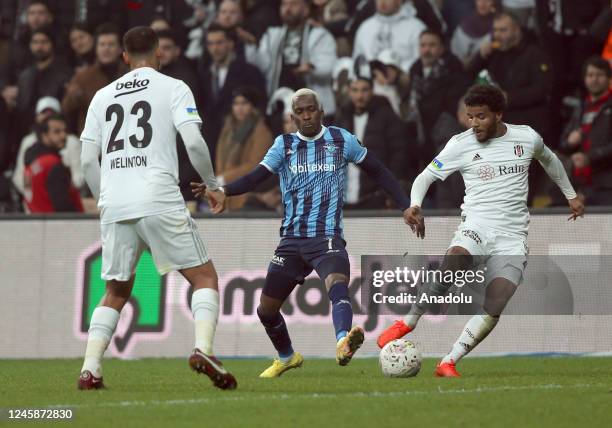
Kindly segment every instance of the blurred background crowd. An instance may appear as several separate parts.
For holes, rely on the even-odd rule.
[[[320,94],[327,122],[350,130],[391,169],[409,191],[411,182],[453,135],[468,129],[462,98],[469,86],[480,81],[499,86],[509,99],[505,122],[530,125],[544,137],[545,143],[558,153],[581,196],[591,205],[612,205],[612,0],[101,0],[1,0],[0,9],[0,210],[40,213],[96,210],[80,170],[80,138],[88,106],[95,92],[128,71],[121,58],[123,33],[132,26],[149,25],[159,33],[162,73],[183,80],[191,87],[204,123],[202,127],[220,182],[230,182],[255,167],[279,133],[295,132],[290,116],[290,97],[296,89],[307,86]],[[392,209],[390,201],[355,167],[349,168],[346,195],[347,209]],[[269,181],[251,194],[230,200],[229,210],[282,210],[277,181]],[[463,180],[458,174],[430,189],[426,208],[457,208],[463,198]],[[537,164],[531,170],[529,205],[539,207],[566,204],[562,196],[546,178]],[[205,210],[205,204],[193,201],[188,182],[199,180],[178,137],[180,188],[191,210]],[[33,192],[42,192],[45,203],[31,206]]]

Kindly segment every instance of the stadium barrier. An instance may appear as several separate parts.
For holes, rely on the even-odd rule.
[[[84,351],[89,317],[103,292],[104,285],[100,278],[100,227],[96,218],[73,218],[9,217],[0,220],[0,276],[2,295],[0,302],[0,358],[50,358],[81,357]],[[221,311],[215,344],[217,355],[241,357],[271,356],[274,352],[255,312],[268,265],[278,241],[279,218],[226,216],[218,218],[198,218],[197,222],[220,277]],[[188,355],[193,345],[193,325],[189,306],[190,290],[184,279],[175,272],[161,278],[156,272],[149,254],[145,253],[139,265],[132,301],[124,309],[108,355],[126,358],[153,357],[176,357]],[[591,315],[582,313],[575,315],[505,315],[496,329],[473,354],[577,353],[606,353],[612,351],[612,335],[600,333],[610,330],[612,315]],[[422,241],[416,239],[398,216],[371,216],[367,214],[345,218],[345,235],[351,260],[352,287],[359,287],[361,255],[443,254],[459,222],[457,215],[427,217],[427,238]],[[594,256],[612,255],[612,213],[591,213],[577,222],[568,222],[566,214],[533,215],[531,220],[529,238],[530,255]],[[307,356],[330,357],[335,356],[335,342],[328,299],[323,284],[313,276],[296,289],[283,309],[295,347]],[[447,352],[469,317],[454,316],[427,316],[412,337],[426,355],[438,355]],[[367,314],[356,314],[354,322],[367,327],[363,355],[374,355],[377,351],[375,339],[379,332],[394,319],[391,315],[372,316]]]

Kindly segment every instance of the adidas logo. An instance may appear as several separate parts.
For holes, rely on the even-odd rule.
[[[472,160],[473,161],[481,160],[482,159],[480,155],[477,153],[476,153]]]

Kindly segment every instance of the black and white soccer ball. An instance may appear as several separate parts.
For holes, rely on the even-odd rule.
[[[384,346],[379,355],[379,361],[381,369],[384,375],[388,377],[399,378],[412,377],[417,375],[420,371],[422,360],[422,355],[418,348],[410,341],[403,339],[398,339],[390,342]]]

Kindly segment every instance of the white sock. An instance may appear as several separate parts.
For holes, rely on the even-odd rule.
[[[406,325],[407,325],[412,329],[414,329],[422,315],[425,313],[426,309],[422,307],[412,303],[409,313],[404,317],[404,321]]]
[[[485,313],[473,316],[466,324],[463,331],[449,353],[443,358],[442,362],[445,363],[452,361],[456,363],[478,345],[481,341],[485,339],[489,333],[493,330],[499,320],[499,317],[493,317]]]
[[[290,362],[294,355],[294,353],[290,353],[292,354],[286,357],[282,357],[280,355],[278,359],[284,364],[288,364]]]
[[[195,348],[197,348],[205,354],[212,355],[213,349],[213,343],[219,312],[219,295],[218,291],[208,288],[202,288],[193,292],[191,303],[191,307],[195,322]]]
[[[119,312],[112,308],[104,306],[100,306],[94,309],[91,319],[88,334],[88,339],[85,354],[84,363],[81,371],[88,370],[96,377],[102,377],[102,368],[101,363],[102,357],[110,342],[112,336],[116,328],[119,318]]]

